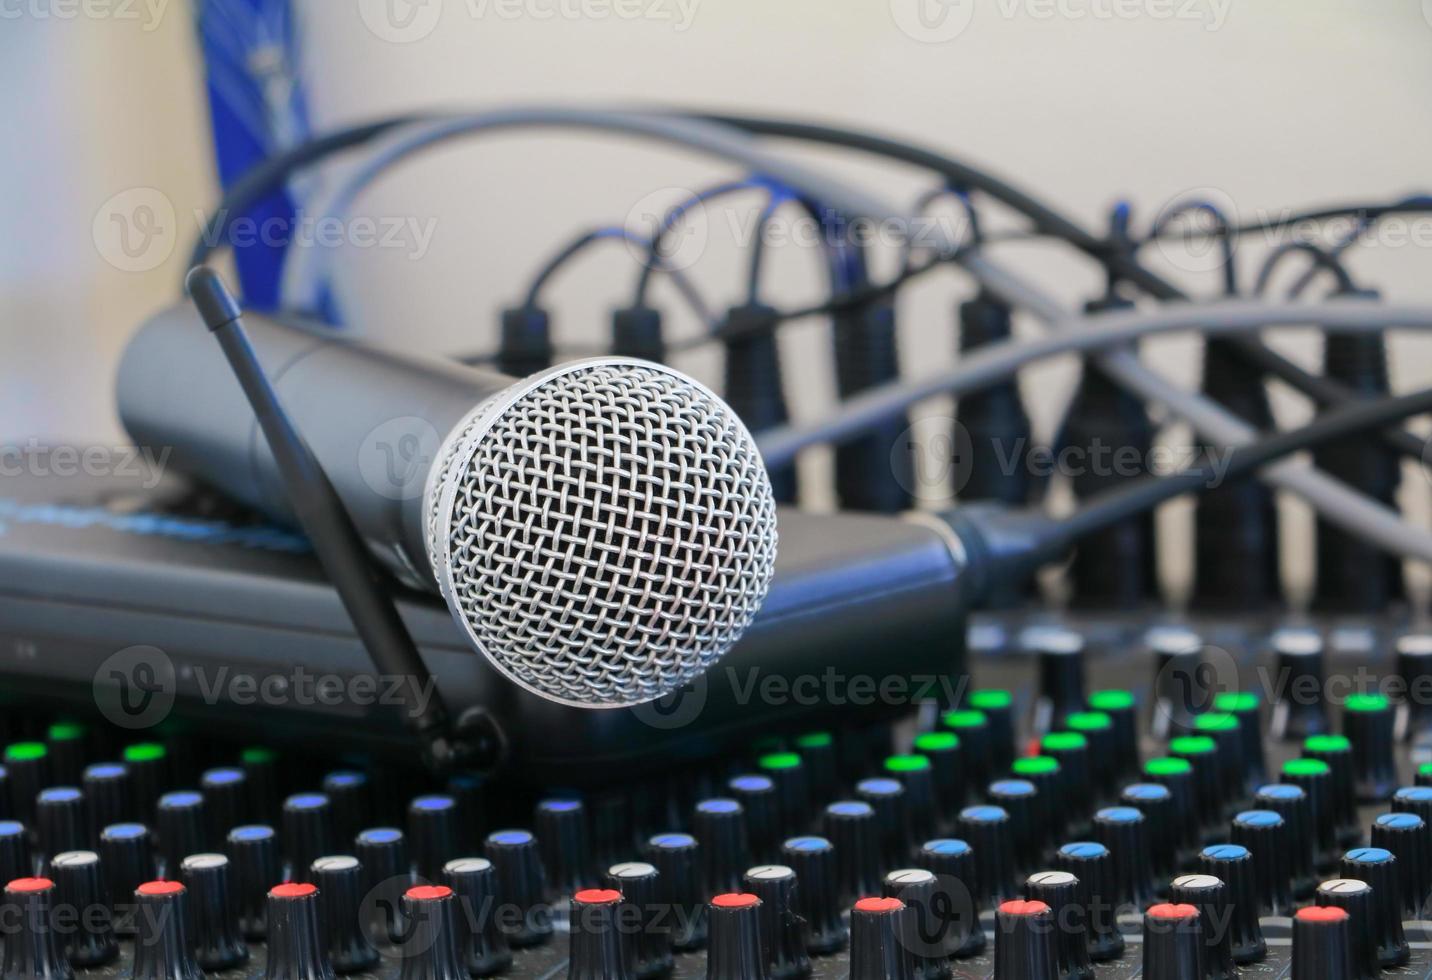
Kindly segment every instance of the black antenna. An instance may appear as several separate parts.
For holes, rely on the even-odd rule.
[[[320,464],[287,415],[254,352],[243,325],[241,307],[216,271],[199,265],[187,274],[186,285],[191,299],[221,347],[254,412],[276,462],[292,507],[320,562],[335,587],[360,638],[379,673],[410,678],[411,685],[402,686],[404,703],[400,706],[409,729],[425,742],[428,767],[441,772],[457,768],[491,768],[499,753],[500,739],[482,712],[465,714],[460,732],[454,732],[442,698],[350,516]],[[432,687],[431,697],[424,702],[416,693]]]

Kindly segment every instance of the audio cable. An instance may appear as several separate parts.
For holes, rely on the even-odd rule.
[[[1272,489],[1261,481],[1251,478],[1232,482],[1200,496],[1195,505],[1192,607],[1202,609],[1259,611],[1280,605],[1283,596],[1280,562],[1281,549],[1277,502]],[[1213,337],[1205,342],[1201,387],[1203,396],[1260,432],[1271,432],[1275,427],[1264,375],[1239,358],[1226,337]],[[1201,215],[1222,232],[1217,241],[1221,251],[1224,295],[1229,298],[1238,296],[1237,237],[1226,233],[1232,224],[1223,210],[1211,201],[1197,198],[1179,202],[1159,216],[1141,245],[1160,238],[1179,220]],[[1216,448],[1213,442],[1204,442],[1206,452]]]

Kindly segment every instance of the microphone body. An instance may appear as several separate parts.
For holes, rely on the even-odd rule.
[[[513,385],[517,379],[451,362],[341,341],[325,326],[249,313],[244,319],[254,350],[290,418],[317,458],[373,553],[408,585],[436,592],[436,583],[426,555],[423,492],[444,440],[477,406]],[[292,526],[295,518],[275,462],[237,380],[193,309],[187,305],[162,311],[139,330],[126,349],[118,372],[117,399],[121,422],[139,445],[173,447],[175,465],[271,518]]]

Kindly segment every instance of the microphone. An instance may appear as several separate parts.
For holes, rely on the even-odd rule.
[[[469,642],[508,680],[549,701],[580,708],[629,708],[669,694],[704,674],[745,632],[768,594],[777,548],[774,495],[752,437],[730,408],[701,384],[667,367],[618,357],[572,362],[520,379],[326,336],[295,322],[249,314],[244,317],[255,356],[369,548],[408,585],[441,594]],[[116,387],[121,420],[138,444],[170,446],[175,464],[276,520],[295,521],[282,477],[242,390],[192,308],[165,310],[142,328],[124,351]]]

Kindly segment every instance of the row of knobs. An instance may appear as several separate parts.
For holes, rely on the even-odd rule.
[[[133,937],[133,961],[128,976],[136,980],[199,980],[201,973],[242,968],[249,960],[245,925],[230,895],[227,858],[218,854],[194,855],[183,861],[183,880],[149,880],[134,890],[122,929],[102,899],[97,855],[73,851],[56,860],[57,876],[16,878],[4,888],[8,921],[4,946],[3,980],[66,980],[79,968],[101,968],[119,958],[118,934],[123,930]],[[397,897],[395,934],[381,937],[383,946],[391,942],[401,961],[400,980],[459,980],[498,973],[512,962],[508,939],[492,914],[496,884],[493,864],[482,857],[449,861],[442,885],[406,885]],[[380,960],[373,940],[358,862],[350,856],[320,858],[313,872],[324,886],[303,882],[285,882],[266,890],[263,918],[267,947],[263,980],[330,980],[337,974],[371,970]]]

